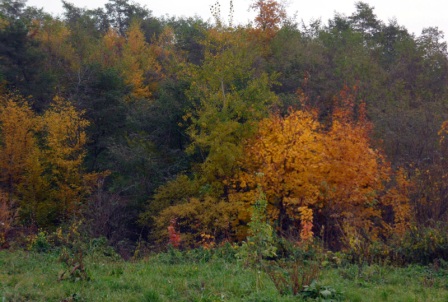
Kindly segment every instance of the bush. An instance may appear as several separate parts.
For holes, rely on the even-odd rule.
[[[301,261],[305,261],[314,260],[319,261],[324,260],[325,253],[321,243],[316,237],[312,242],[299,243],[296,241],[292,241],[286,238],[282,237],[276,237],[277,255],[277,259],[288,259],[292,261],[300,260]]]
[[[448,259],[448,225],[445,223],[439,222],[434,224],[434,226],[428,227],[422,227],[412,226],[402,238],[395,238],[393,245],[396,260],[408,263],[415,263],[428,264],[433,262],[437,259]]]
[[[297,261],[276,261],[272,262],[269,262],[263,267],[278,291],[282,295],[289,294],[298,295],[315,281],[318,279],[320,272],[320,267],[318,263],[314,261],[305,262]]]
[[[37,235],[32,235],[27,238],[28,240],[28,247],[27,245],[28,250],[34,251],[39,253],[43,252],[47,252],[54,247],[54,243],[51,237],[47,233],[47,232],[40,230]]]
[[[277,248],[275,244],[274,230],[267,220],[266,215],[267,202],[264,194],[259,187],[259,197],[253,206],[253,210],[251,220],[249,223],[249,235],[246,240],[242,244],[236,256],[243,261],[246,265],[255,266],[259,266],[263,259],[269,258],[277,256],[276,252]]]

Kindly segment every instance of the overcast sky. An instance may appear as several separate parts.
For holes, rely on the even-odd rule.
[[[379,19],[385,22],[395,17],[399,24],[405,26],[412,33],[419,35],[424,27],[435,26],[439,27],[444,33],[448,33],[448,0],[363,0],[376,9],[374,11]],[[297,20],[308,24],[311,19],[321,18],[324,24],[333,17],[335,12],[350,15],[354,10],[356,0],[288,0],[287,10],[290,17],[297,13]],[[210,8],[217,0],[135,0],[135,2],[145,6],[152,11],[154,16],[192,16],[197,15],[206,20],[211,18]],[[236,22],[245,24],[253,18],[253,13],[248,12],[248,7],[253,0],[234,0],[234,18]],[[62,2],[58,0],[28,0],[27,5],[42,8],[47,12],[57,15],[62,13]],[[94,8],[103,7],[107,0],[68,0],[79,7]],[[221,14],[226,20],[229,10],[229,0],[220,0],[221,8]]]

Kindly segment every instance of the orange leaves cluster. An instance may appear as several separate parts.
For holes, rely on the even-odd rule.
[[[168,231],[169,239],[169,243],[175,248],[179,248],[181,242],[181,238],[180,234],[176,231],[175,227],[176,223],[176,219],[172,219],[167,229]]]
[[[300,239],[304,242],[308,241],[312,239],[314,234],[312,230],[313,224],[313,211],[309,208],[305,206],[302,206],[298,208],[300,215],[301,230],[300,233]]]
[[[313,236],[313,227],[318,230],[316,225],[323,226],[335,234],[344,235],[344,225],[353,226],[372,239],[376,238],[383,225],[383,211],[386,206],[392,205],[396,220],[391,223],[400,232],[405,229],[409,220],[409,201],[404,190],[396,188],[387,191],[385,185],[390,181],[392,174],[391,169],[380,151],[372,148],[369,138],[371,124],[366,120],[364,105],[354,106],[352,96],[343,90],[339,104],[335,107],[330,128],[325,127],[318,121],[316,112],[309,110],[291,112],[287,117],[273,116],[260,122],[257,136],[248,142],[245,151],[247,156],[241,161],[242,171],[235,182],[236,189],[231,199],[251,202],[257,186],[261,186],[266,193],[269,202],[268,213],[271,220],[278,222],[279,230],[287,230],[292,227],[301,229],[300,236],[303,241]],[[409,184],[399,175],[397,179],[398,186],[404,187]],[[314,227],[313,219],[317,219]]]
[[[257,0],[251,5],[251,9],[257,11],[257,15],[255,19],[256,28],[261,31],[268,39],[272,38],[279,29],[282,23],[286,18],[286,13],[285,9],[278,1],[272,0]]]
[[[406,230],[408,230],[410,226],[411,210],[410,197],[409,199],[410,193],[413,189],[414,185],[407,176],[404,169],[399,169],[395,176],[395,186],[389,189],[383,199],[385,204],[391,207],[394,214],[394,218],[392,226],[392,230],[394,234],[401,236],[405,234]]]
[[[314,114],[310,112],[297,111],[291,113],[286,119],[276,116],[261,121],[257,137],[247,146],[245,158],[241,164],[245,172],[240,175],[239,184],[242,190],[256,188],[259,183],[265,192],[269,202],[268,215],[272,220],[282,219],[281,214],[290,217],[298,217],[298,206],[312,204],[319,198],[319,182],[315,180],[315,176],[319,174],[319,170],[323,169],[323,161],[320,155],[323,151],[322,134],[318,132],[319,125]],[[245,199],[254,200],[253,196],[248,195]]]

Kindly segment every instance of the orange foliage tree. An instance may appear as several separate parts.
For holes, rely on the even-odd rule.
[[[241,162],[242,171],[235,181],[235,190],[231,200],[253,202],[257,186],[261,186],[267,195],[269,217],[277,226],[279,231],[300,231],[300,238],[307,241],[313,234],[313,230],[323,234],[327,240],[347,239],[351,236],[362,236],[374,241],[382,230],[386,231],[398,225],[402,228],[409,219],[408,200],[401,190],[387,190],[385,186],[389,181],[392,175],[391,169],[380,151],[372,148],[369,137],[371,125],[366,119],[364,105],[354,106],[354,97],[346,88],[337,99],[338,104],[334,109],[331,126],[326,128],[318,121],[316,112],[310,109],[292,112],[285,118],[275,115],[260,122],[258,134],[246,144],[246,155]],[[392,206],[396,216],[396,221],[391,221],[386,228],[386,223],[383,219],[383,210]]]
[[[286,20],[287,15],[284,6],[277,1],[273,0],[256,0],[251,4],[250,8],[258,13],[255,18],[255,28],[254,32],[256,37],[260,38],[261,42],[268,43],[276,34],[281,27],[282,23]]]

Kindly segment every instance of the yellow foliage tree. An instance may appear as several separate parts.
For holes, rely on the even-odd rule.
[[[155,82],[159,80],[161,71],[161,67],[157,59],[157,52],[161,50],[157,47],[152,47],[145,41],[145,37],[138,22],[133,22],[128,29],[125,37],[120,36],[117,31],[111,28],[103,37],[102,42],[101,52],[96,54],[104,66],[117,68],[123,77],[124,81],[130,88],[130,94],[131,98],[150,98],[156,87]]]
[[[149,89],[148,84],[145,78],[145,72],[155,65],[154,57],[149,51],[148,43],[147,45],[144,35],[140,28],[140,24],[136,22],[132,23],[127,32],[126,42],[124,46],[122,62],[123,66],[122,71],[126,84],[130,85],[132,88],[131,96],[138,98],[148,98],[152,95]]]
[[[24,181],[25,175],[27,170],[31,155],[37,149],[37,142],[35,136],[35,132],[39,131],[40,123],[26,101],[15,95],[0,95],[0,122],[1,126],[0,167],[1,171],[0,180],[5,191],[11,196],[14,192],[16,184]]]
[[[319,124],[313,112],[297,111],[292,113],[284,119],[276,115],[261,121],[257,135],[247,144],[244,157],[241,163],[242,169],[236,184],[239,190],[231,196],[233,201],[242,199],[248,202],[255,200],[258,184],[262,187],[268,201],[267,213],[272,221],[278,220],[281,224],[285,223],[285,219],[300,217],[299,206],[315,205],[318,201],[320,184],[316,177],[325,167],[321,155],[324,149],[323,140],[323,134],[319,132]]]
[[[17,201],[20,208],[20,214],[23,220],[32,225],[44,226],[66,219],[72,214],[76,214],[80,204],[88,194],[92,180],[97,175],[86,175],[81,168],[85,154],[84,148],[86,141],[85,129],[88,125],[87,121],[82,118],[82,112],[78,112],[68,101],[56,97],[48,110],[41,116],[36,115],[31,109],[26,101],[20,97],[12,95],[1,95],[0,100],[0,182],[3,191],[8,195],[8,205],[10,209],[13,202]]]
[[[46,63],[48,68],[68,68],[71,70],[76,70],[80,67],[78,58],[76,57],[75,50],[69,40],[71,33],[63,21],[56,19],[47,19],[40,24],[35,24],[35,28],[37,28],[35,39],[40,42],[40,45],[47,54],[48,54]]]
[[[51,174],[50,181],[56,189],[53,197],[57,202],[60,208],[63,218],[67,218],[69,214],[74,213],[84,197],[85,189],[83,180],[82,165],[85,155],[85,148],[86,139],[85,128],[89,125],[88,121],[82,118],[82,112],[78,112],[69,102],[58,97],[55,97],[54,101],[42,117],[45,133],[45,144],[46,148],[43,152],[46,165],[51,168]]]
[[[115,29],[109,28],[109,29],[102,38],[102,42],[100,47],[101,51],[97,52],[97,56],[98,60],[103,66],[108,67],[113,67],[117,65],[122,54],[125,41],[124,37],[121,37]]]

